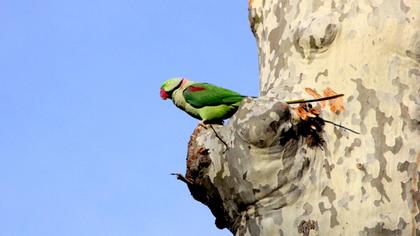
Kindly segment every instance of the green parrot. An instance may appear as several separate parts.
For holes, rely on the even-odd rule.
[[[210,84],[191,81],[184,78],[174,78],[165,81],[160,88],[160,96],[163,100],[170,98],[176,106],[190,115],[195,118],[201,120],[202,124],[219,124],[223,123],[223,120],[231,117],[237,110],[242,100],[247,97],[233,91]],[[332,96],[308,100],[298,99],[300,100],[286,101],[287,104],[306,103],[332,99],[342,96],[344,94],[338,94]]]
[[[246,97],[233,91],[210,84],[191,81],[184,78],[175,78],[164,81],[160,89],[160,97],[163,99],[171,99],[176,106],[195,118],[201,120],[203,124],[210,123],[223,123],[223,120],[231,117],[237,110],[241,101]]]

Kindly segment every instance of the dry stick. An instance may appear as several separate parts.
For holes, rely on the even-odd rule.
[[[179,173],[171,173],[171,175],[175,175],[177,178],[179,180],[187,184],[188,185],[192,185],[193,183],[181,174]]]
[[[351,129],[335,123],[331,121],[323,119],[324,122],[332,124],[335,126],[337,126],[344,129],[354,133],[356,134],[360,134],[360,133]]]
[[[212,129],[214,132],[217,138],[225,145],[228,150],[229,148],[229,147],[225,141],[221,138],[212,125],[213,124],[209,124]]]

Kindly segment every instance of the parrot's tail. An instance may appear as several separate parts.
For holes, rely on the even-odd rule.
[[[344,94],[337,94],[335,95],[329,96],[313,99],[305,100],[303,99],[295,100],[288,101],[285,103],[290,104],[305,103],[316,102],[320,101],[329,100],[344,96]]]
[[[302,99],[286,101],[287,104],[294,104],[305,103],[316,102],[320,101],[329,100],[344,96],[344,94],[335,94],[337,95],[328,96],[319,98],[304,100],[306,99]],[[244,98],[248,97],[253,98],[258,98],[258,96],[241,96]]]

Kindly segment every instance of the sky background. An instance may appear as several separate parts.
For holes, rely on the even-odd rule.
[[[208,208],[193,199],[185,185],[168,174],[172,172],[184,173],[187,143],[197,121],[176,108],[170,101],[162,101],[159,97],[159,88],[162,82],[170,77],[184,76],[193,80],[213,83],[249,95],[258,95],[258,65],[255,41],[249,28],[247,14],[247,1],[146,0],[76,0],[46,1],[0,0],[0,236],[82,236],[181,235],[185,236],[230,235],[229,231],[216,229],[214,219]]]

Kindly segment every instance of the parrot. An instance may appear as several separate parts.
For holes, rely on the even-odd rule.
[[[160,97],[163,99],[171,99],[176,106],[187,113],[191,116],[202,121],[203,124],[222,124],[224,120],[230,118],[237,110],[242,100],[247,97],[233,91],[207,83],[196,82],[183,78],[175,78],[164,81],[160,89]]]

